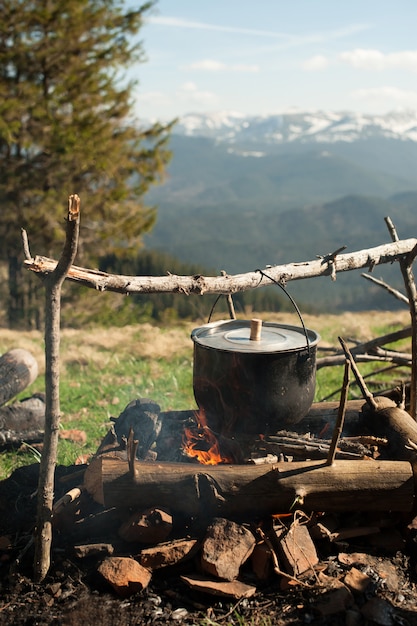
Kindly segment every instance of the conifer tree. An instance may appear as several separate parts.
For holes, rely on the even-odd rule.
[[[128,78],[127,72],[144,60],[143,48],[137,37],[145,16],[155,3],[149,2],[137,8],[127,10],[122,0],[3,0],[0,24],[0,242],[0,260],[8,264],[9,290],[8,316],[10,325],[28,324],[30,304],[28,300],[26,272],[26,296],[21,288],[22,266],[21,227],[28,231],[31,246],[38,254],[51,255],[61,245],[65,232],[63,221],[68,196],[75,192],[81,197],[83,209],[81,243],[84,260],[93,258],[97,253],[140,246],[141,235],[153,226],[156,210],[144,205],[143,197],[151,184],[160,179],[169,157],[167,147],[170,125],[155,124],[142,127],[134,119],[132,97],[135,81]]]

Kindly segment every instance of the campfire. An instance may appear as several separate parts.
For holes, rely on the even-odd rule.
[[[195,458],[200,463],[204,465],[215,465],[225,463],[232,463],[236,462],[233,456],[221,453],[219,441],[214,433],[207,424],[204,410],[202,409],[195,413],[196,427],[185,426],[182,440],[183,450],[185,455],[191,458]]]

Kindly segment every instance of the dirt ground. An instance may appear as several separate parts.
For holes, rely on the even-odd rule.
[[[52,567],[43,584],[34,584],[32,580],[33,547],[31,540],[35,515],[38,465],[31,465],[15,471],[10,478],[0,483],[0,624],[23,626],[75,626],[99,623],[103,626],[118,625],[225,625],[278,626],[297,624],[314,624],[326,626],[355,626],[379,624],[383,626],[417,626],[417,545],[417,524],[413,523],[413,514],[397,515],[386,540],[378,546],[368,544],[366,539],[358,539],[342,545],[317,544],[320,562],[315,575],[304,580],[306,586],[285,584],[277,575],[257,586],[257,593],[249,599],[220,598],[190,590],[179,576],[195,565],[190,563],[155,572],[149,587],[127,598],[120,598],[97,573],[97,558],[79,559],[75,557],[70,540],[66,543],[62,537],[54,543]],[[347,589],[341,582],[352,567],[371,581],[367,586]],[[57,467],[57,477],[64,478],[65,491],[71,484],[71,473],[76,469]],[[242,580],[253,585],[253,573],[242,570]]]

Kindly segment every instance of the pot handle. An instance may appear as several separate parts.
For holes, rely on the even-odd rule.
[[[300,311],[296,303],[292,297],[287,291],[283,285],[260,269],[255,270],[261,274],[261,282],[263,277],[267,278],[269,280],[282,289],[282,290],[286,295],[288,297],[297,313],[304,332],[306,340],[306,346],[308,354],[308,359],[310,356],[310,352],[311,352],[309,339],[307,330],[303,319]]]

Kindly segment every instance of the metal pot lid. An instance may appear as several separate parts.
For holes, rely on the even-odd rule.
[[[260,340],[251,340],[251,320],[233,320],[225,321],[221,320],[194,329],[191,334],[192,340],[197,344],[210,348],[226,351],[244,353],[266,353],[289,352],[310,348],[316,345],[321,338],[315,331],[289,325],[265,322],[262,324]]]

